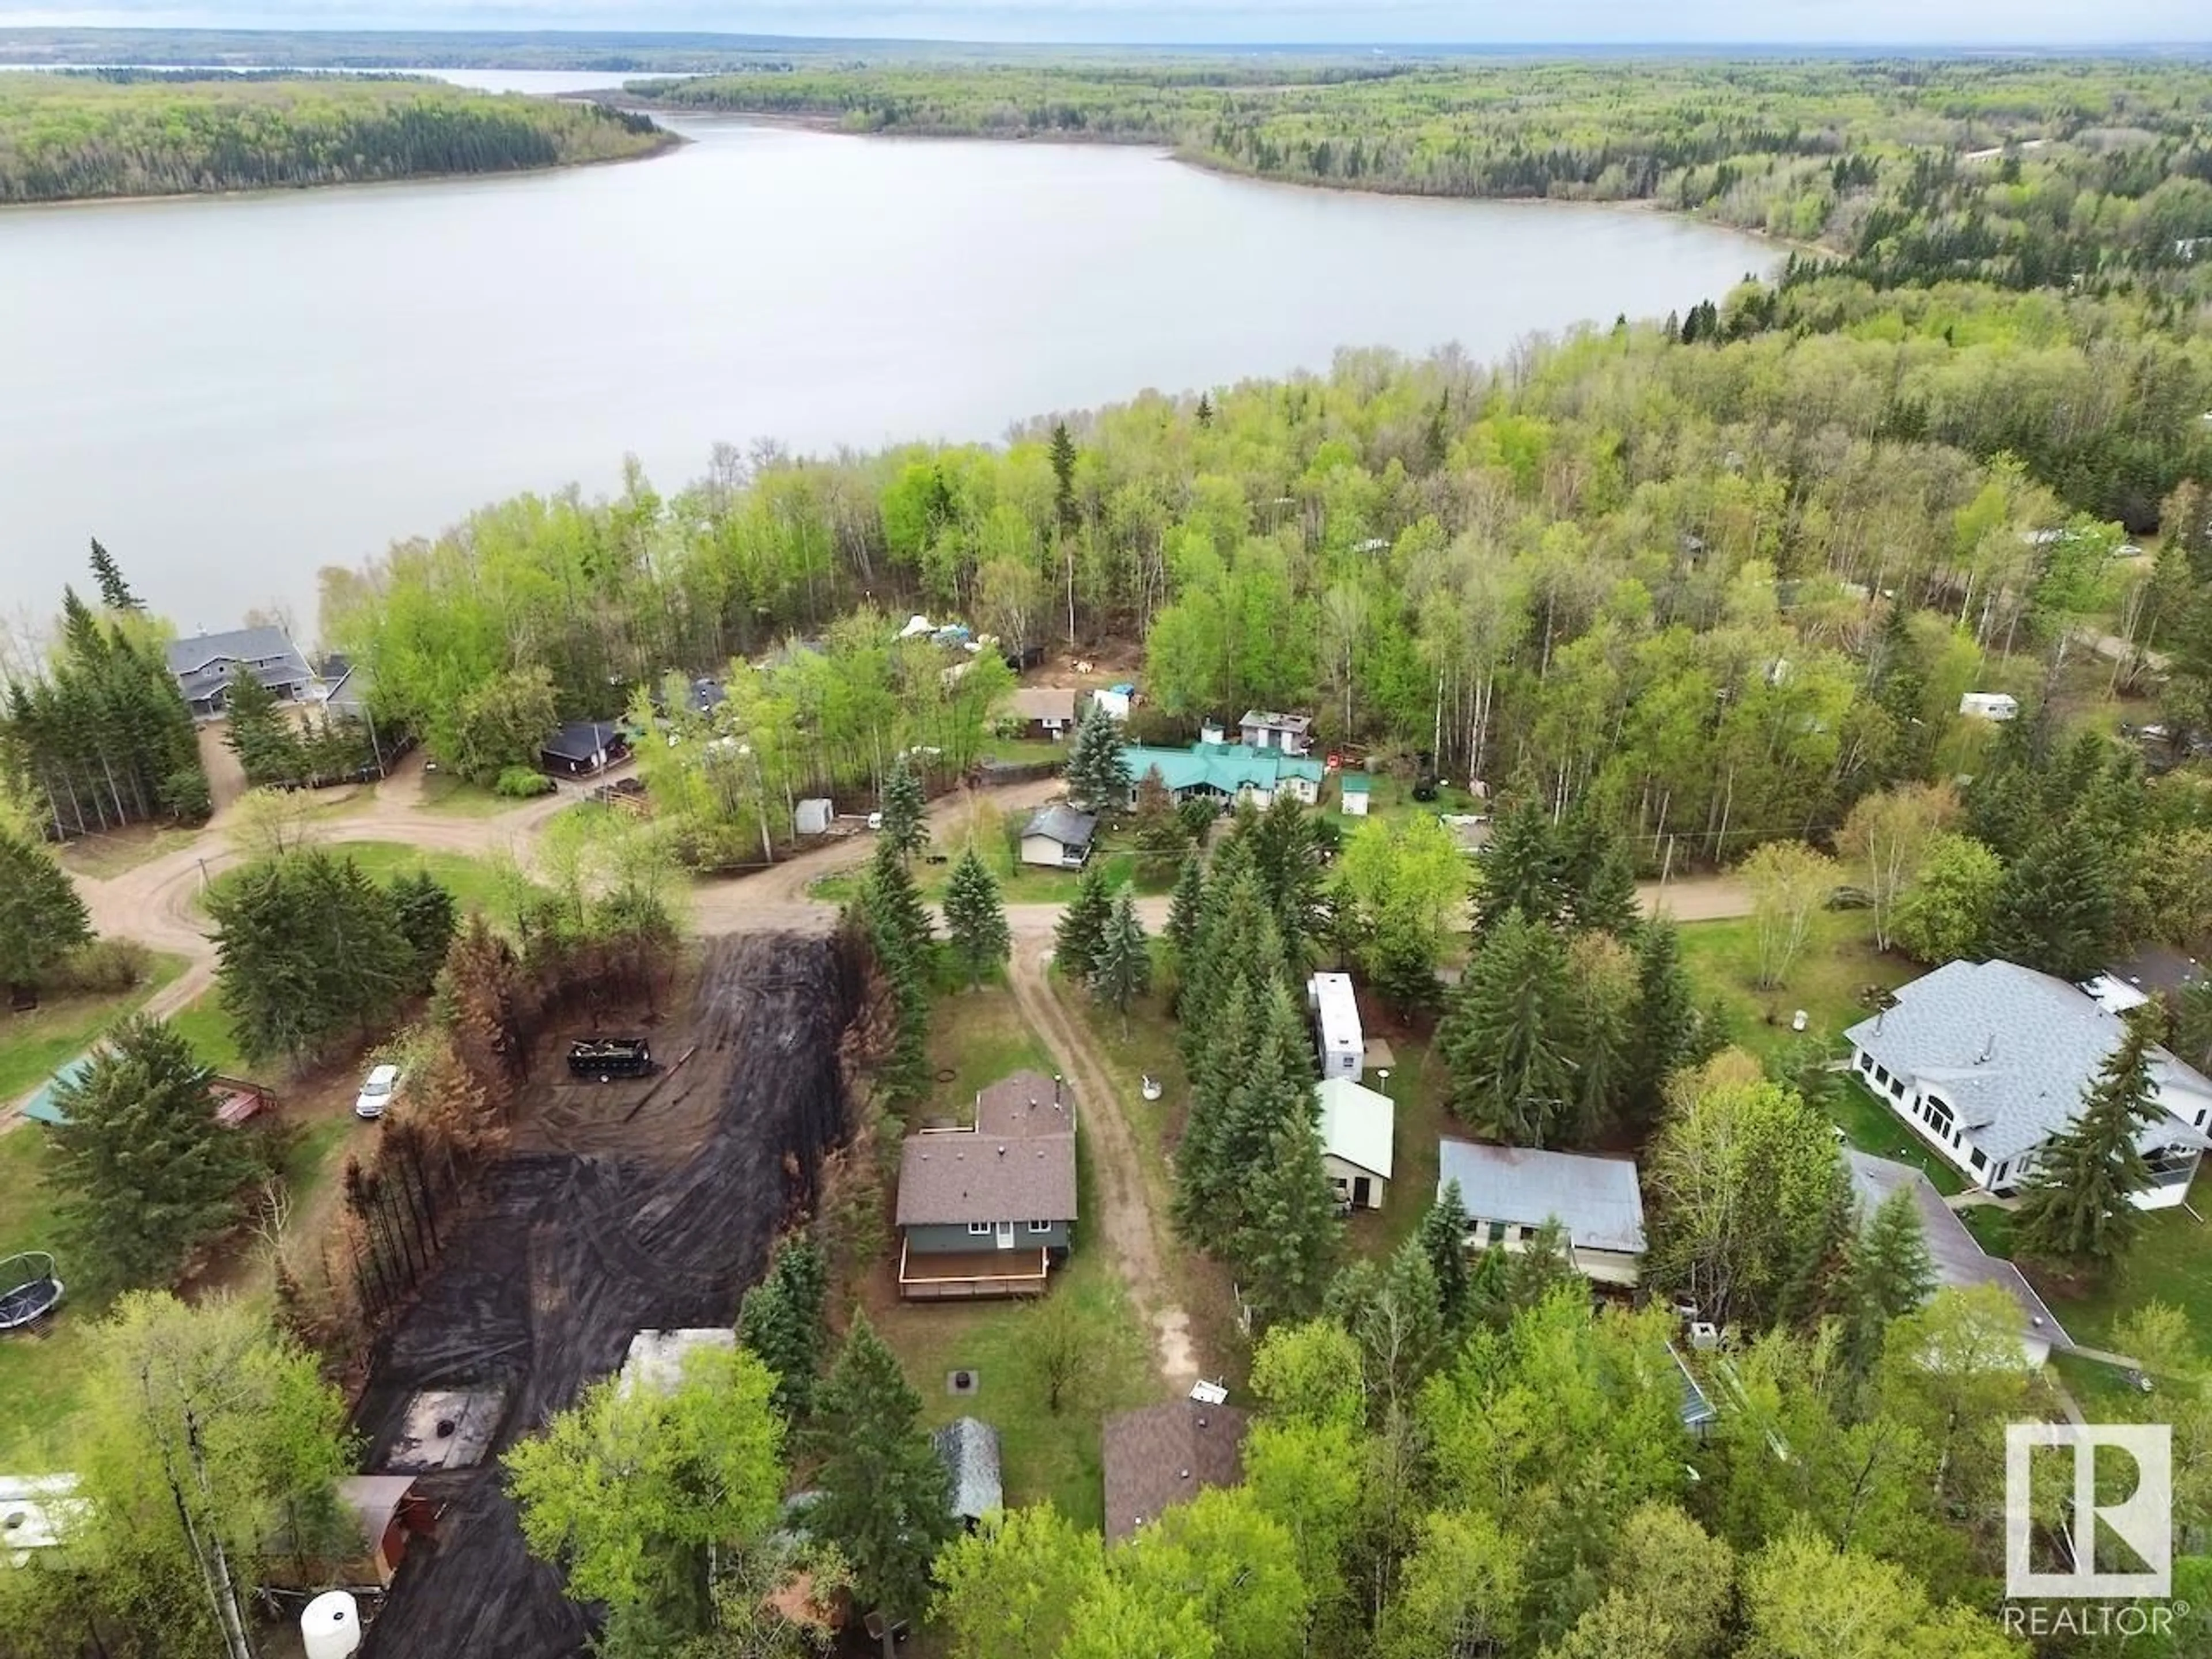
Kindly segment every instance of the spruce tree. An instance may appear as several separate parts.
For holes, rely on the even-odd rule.
[[[897,1360],[862,1317],[856,1317],[836,1364],[814,1391],[812,1421],[799,1437],[801,1451],[818,1461],[812,1480],[822,1495],[805,1514],[807,1530],[839,1548],[853,1570],[856,1590],[864,1606],[884,1611],[890,1619],[919,1618],[927,1602],[932,1562],[955,1532],[949,1476],[921,1423],[921,1401],[902,1374]]]
[[[1572,1121],[1577,1098],[1575,1049],[1576,1001],[1565,942],[1553,930],[1514,911],[1504,915],[1481,940],[1437,1033],[1437,1045],[1450,1072],[1449,1103],[1455,1116],[1510,1146],[1540,1146],[1550,1144]]]
[[[1342,1233],[1336,1200],[1322,1165],[1319,1141],[1310,1119],[1298,1115],[1282,1121],[1250,1177],[1244,1200],[1245,1219],[1230,1245],[1230,1264],[1255,1315],[1255,1334],[1274,1325],[1309,1318],[1319,1310],[1333,1270]]]
[[[1055,421],[1050,436],[1048,455],[1054,479],[1054,519],[1063,534],[1076,528],[1077,517],[1073,483],[1078,450],[1065,421]]]
[[[1638,990],[1623,1095],[1631,1121],[1647,1125],[1656,1123],[1664,1106],[1663,1089],[1669,1074],[1696,1060],[1700,1042],[1701,1018],[1695,1004],[1695,992],[1681,956],[1679,933],[1673,921],[1661,917],[1645,924],[1636,938]]]
[[[61,957],[92,938],[88,911],[69,876],[45,848],[25,835],[0,831],[0,984],[12,994],[34,990]]]
[[[112,611],[143,610],[143,603],[130,588],[112,557],[96,537],[90,539],[90,565],[103,605]]]
[[[1304,1023],[1286,988],[1279,983],[1255,989],[1260,1030],[1249,1061],[1240,1074],[1227,1079],[1217,1161],[1223,1194],[1212,1224],[1214,1237],[1226,1241],[1250,1217],[1255,1181],[1285,1124],[1295,1124],[1311,1133],[1318,1109]]]
[[[1989,932],[1992,955],[2075,982],[2100,972],[2116,939],[2118,909],[2107,836],[2089,813],[2077,812],[2054,831],[2035,840],[2007,873],[1998,894]]]
[[[1302,980],[1315,942],[1327,931],[1324,882],[1325,867],[1319,833],[1319,820],[1285,790],[1274,794],[1267,810],[1255,819],[1240,819],[1240,829],[1249,834],[1255,869],[1268,896],[1289,971]]]
[[[1188,975],[1201,922],[1206,888],[1205,866],[1201,855],[1194,851],[1186,854],[1173,888],[1165,930],[1179,978]]]
[[[1158,765],[1149,767],[1136,785],[1133,830],[1139,870],[1148,880],[1158,881],[1176,867],[1189,850],[1190,841]]]
[[[392,916],[409,948],[413,963],[410,990],[427,991],[443,963],[457,928],[458,911],[452,891],[426,869],[393,875],[388,887]]]
[[[1936,1277],[1911,1186],[1907,1184],[1891,1193],[1875,1211],[1860,1236],[1848,1248],[1845,1291],[1847,1302],[1846,1351],[1850,1362],[1863,1376],[1879,1357],[1888,1324],[1922,1307],[1936,1288]]]
[[[217,926],[217,993],[241,1048],[252,1060],[308,1058],[344,1033],[367,1031],[388,1020],[416,981],[416,957],[392,911],[388,895],[352,862],[319,848],[245,866],[209,893],[208,908]]]
[[[787,1424],[804,1419],[811,1404],[824,1339],[828,1284],[828,1265],[818,1246],[802,1235],[786,1240],[775,1253],[766,1276],[744,1294],[738,1324],[738,1340],[776,1375],[775,1406]]]
[[[902,853],[888,838],[878,843],[862,887],[861,907],[873,923],[898,942],[898,959],[909,963],[927,978],[934,938],[929,917]]]
[[[1152,964],[1149,941],[1136,912],[1133,890],[1125,885],[1115,897],[1093,957],[1090,983],[1096,996],[1115,1008],[1120,1016],[1125,1039],[1128,1032],[1127,1010],[1130,1001],[1150,988]]]
[[[971,846],[956,863],[947,884],[942,906],[954,959],[966,970],[972,988],[979,986],[983,976],[1006,962],[1011,951],[1011,938],[998,883]]]
[[[903,753],[895,759],[884,781],[880,797],[880,844],[892,848],[901,859],[909,859],[922,849],[927,842],[926,796],[921,781]]]
[[[1644,921],[1642,903],[1637,887],[1632,860],[1617,835],[1595,834],[1596,849],[1589,863],[1577,869],[1569,902],[1571,921],[1578,927],[1607,933],[1625,939],[1633,939]]]
[[[300,738],[276,695],[245,667],[235,669],[226,693],[225,743],[237,757],[248,784],[256,787],[295,783],[304,780],[307,768]]]
[[[1181,1138],[1174,1150],[1173,1217],[1183,1237],[1200,1245],[1213,1238],[1231,1181],[1223,1162],[1231,1092],[1249,1073],[1261,1035],[1251,986],[1241,981],[1231,986],[1211,1042],[1201,1053],[1201,1063],[1189,1069],[1189,1103]]]
[[[1494,817],[1490,838],[1477,856],[1478,878],[1474,899],[1478,935],[1498,925],[1512,911],[1544,922],[1556,920],[1566,908],[1558,832],[1540,802],[1526,795],[1509,801]]]
[[[1076,890],[1055,926],[1054,955],[1062,973],[1073,983],[1089,984],[1113,908],[1113,896],[1103,863],[1094,863],[1084,869]]]
[[[1079,722],[1064,773],[1071,802],[1083,811],[1103,815],[1118,812],[1128,804],[1133,782],[1119,726],[1101,706],[1094,702]]]
[[[186,1039],[161,1020],[133,1015],[114,1028],[77,1076],[56,1086],[55,1103],[65,1121],[51,1131],[56,1151],[50,1179],[61,1194],[62,1232],[85,1288],[98,1294],[171,1282],[191,1249],[232,1225],[256,1169],[251,1139],[217,1123],[209,1073]]]
[[[2136,1132],[2160,1115],[2149,1067],[2150,1035],[2143,1024],[2130,1021],[2122,1041],[2085,1093],[2082,1112],[2066,1130],[2045,1143],[2036,1157],[2015,1217],[2015,1238],[2022,1252],[2054,1261],[2109,1268],[2125,1255],[2140,1230],[2142,1213],[2131,1199],[2151,1185],[2149,1170],[2136,1142]]]
[[[1447,1337],[1461,1331],[1469,1312],[1470,1278],[1466,1240],[1469,1224],[1459,1184],[1449,1180],[1424,1214],[1415,1237],[1429,1261],[1437,1283],[1440,1312]]]

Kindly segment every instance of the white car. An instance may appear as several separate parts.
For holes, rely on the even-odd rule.
[[[395,1096],[400,1076],[399,1069],[395,1064],[378,1064],[368,1073],[357,1097],[355,1108],[356,1116],[364,1120],[374,1120],[381,1117]]]

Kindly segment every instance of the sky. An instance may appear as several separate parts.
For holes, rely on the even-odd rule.
[[[2212,8],[2203,0],[94,0],[94,3],[0,2],[0,23],[150,27],[676,29],[800,35],[1064,43],[1565,44],[2112,45],[2212,40]]]

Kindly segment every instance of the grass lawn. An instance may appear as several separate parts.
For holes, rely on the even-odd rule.
[[[1391,1045],[1395,1063],[1387,1084],[1373,1071],[1364,1079],[1365,1086],[1388,1093],[1395,1103],[1393,1170],[1382,1210],[1356,1212],[1347,1224],[1348,1248],[1358,1256],[1385,1259],[1413,1235],[1435,1198],[1439,1177],[1438,1141],[1442,1138],[1473,1139],[1471,1133],[1452,1118],[1446,1106],[1449,1075],[1428,1039],[1393,1030],[1377,1030]]]
[[[39,1087],[57,1068],[84,1051],[109,1024],[139,1006],[184,970],[185,958],[172,954],[155,953],[147,981],[120,996],[83,996],[52,999],[28,1013],[0,1013],[0,1105]],[[0,1206],[0,1231],[5,1231],[7,1211]]]
[[[1005,739],[994,738],[981,745],[981,758],[1012,766],[1036,764],[1047,762],[1058,763],[1064,761],[1071,747],[1069,743],[1036,738]]]
[[[1490,806],[1464,789],[1455,786],[1440,787],[1436,800],[1419,803],[1413,799],[1413,781],[1411,778],[1375,774],[1370,779],[1369,817],[1405,818],[1421,814],[1488,814]],[[1333,783],[1326,787],[1320,811],[1333,812],[1340,811],[1340,790]],[[1347,825],[1357,823],[1357,819],[1347,819]]]
[[[1151,1369],[1146,1338],[1103,1239],[1086,1238],[1079,1226],[1070,1260],[1052,1279],[1048,1297],[1073,1305],[1082,1319],[1091,1364],[1054,1413],[1028,1358],[1026,1324],[1037,1316],[1037,1304],[1018,1301],[957,1304],[896,1303],[871,1316],[878,1331],[898,1355],[908,1382],[922,1399],[925,1423],[932,1427],[970,1413],[992,1425],[1000,1435],[1005,1501],[1008,1508],[1048,1500],[1082,1528],[1103,1530],[1102,1437],[1104,1416],[1155,1401],[1158,1382]],[[1096,1203],[1087,1137],[1079,1137],[1079,1207],[1088,1214]],[[980,1387],[972,1397],[954,1396],[946,1385],[951,1371],[974,1372]]]
[[[972,992],[963,985],[942,995],[935,1006],[927,1052],[933,1078],[931,1103],[926,1115],[972,1123],[975,1095],[986,1085],[1018,1070],[1030,1069],[1049,1077],[1056,1068],[1049,1054],[1024,1022],[1012,994],[1003,983],[988,983]]]
[[[979,835],[970,838],[954,830],[937,836],[930,851],[946,859],[943,864],[917,860],[912,868],[922,901],[933,905],[942,901],[953,864],[971,842],[998,882],[1006,904],[1065,904],[1074,896],[1082,872],[1019,865],[1000,835]],[[1158,881],[1143,876],[1126,831],[1104,831],[1091,856],[1093,866],[1103,865],[1110,890],[1131,884],[1139,895],[1168,893],[1173,887],[1175,872]],[[857,895],[865,878],[864,872],[850,871],[823,877],[810,885],[810,895],[823,902],[842,902]]]
[[[351,859],[368,878],[383,884],[397,874],[425,868],[452,891],[462,913],[500,912],[507,900],[495,866],[489,859],[443,850],[421,848],[401,842],[364,841],[339,842],[328,848],[337,856]],[[214,878],[216,888],[235,878],[237,872],[232,869]]]
[[[65,843],[58,852],[59,862],[73,873],[94,879],[106,879],[192,843],[201,832],[196,828],[167,825],[136,825],[117,831],[86,835]]]
[[[497,795],[489,788],[471,782],[455,773],[426,771],[421,781],[421,805],[427,811],[458,817],[493,817],[526,805],[526,801]]]
[[[246,1060],[238,1048],[228,1017],[220,1006],[217,994],[212,988],[170,1018],[169,1024],[190,1041],[201,1063],[217,1072],[235,1077],[249,1076]]]
[[[64,1430],[91,1358],[85,1318],[67,1308],[50,1322],[43,1337],[0,1337],[0,1398],[8,1407],[0,1415],[0,1468],[13,1472],[40,1472],[67,1467],[69,1453]],[[43,1176],[50,1163],[50,1144],[40,1126],[27,1124],[0,1136],[0,1256],[25,1249],[46,1249],[54,1246],[54,1206]],[[65,1282],[70,1270],[65,1260],[57,1264]]]

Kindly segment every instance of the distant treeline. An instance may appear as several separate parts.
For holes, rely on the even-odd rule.
[[[647,117],[594,105],[498,97],[424,81],[349,76],[165,76],[128,71],[102,77],[15,75],[0,76],[0,204],[302,186],[449,174],[514,171],[641,155],[674,140]]]
[[[632,83],[630,91],[672,106],[822,117],[856,131],[1151,143],[1231,171],[1346,187],[1451,196],[1649,201],[1819,247],[1823,262],[1885,288],[1971,278],[2021,289],[2069,283],[2149,287],[2187,301],[2212,289],[2212,65],[2154,60],[1709,60],[1326,63],[1274,59],[1228,65],[917,64]]]

